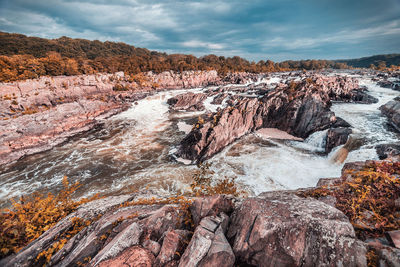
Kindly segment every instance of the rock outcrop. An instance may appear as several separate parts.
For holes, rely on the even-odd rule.
[[[333,128],[329,129],[327,135],[326,139],[325,152],[328,153],[335,147],[342,145],[346,143],[352,131],[350,128],[339,127],[337,128]]]
[[[375,147],[380,160],[390,158],[388,159],[396,157],[400,155],[400,145],[399,143],[395,143],[393,144],[382,144],[378,145]]]
[[[203,93],[197,93],[190,92],[182,94],[176,96],[169,99],[168,99],[167,103],[169,104],[171,109],[176,110],[197,111],[199,111],[204,110],[204,106],[203,102],[207,97],[207,95]]]
[[[192,226],[184,223],[187,219],[187,211],[176,204],[160,204],[143,201],[144,195],[125,195],[106,198],[87,203],[64,219],[18,253],[0,261],[0,266],[30,266],[43,264],[45,259],[37,255],[57,245],[60,240],[74,225],[72,218],[78,218],[89,222],[79,232],[68,239],[61,249],[50,255],[48,266],[75,266],[83,263],[89,266],[179,266],[229,266],[244,265],[267,266],[360,266],[366,266],[366,251],[364,243],[356,239],[353,228],[344,214],[335,208],[315,199],[297,197],[293,191],[263,193],[259,196],[241,200],[221,195],[194,198],[189,208],[196,221]],[[152,199],[149,194],[146,199]]]
[[[203,218],[196,229],[191,240],[180,261],[179,267],[212,266],[218,266],[229,267],[234,266],[235,260],[235,256],[230,245],[225,236],[225,231],[226,233],[229,218],[226,214],[220,213],[220,215]]]
[[[400,80],[394,81],[390,81],[386,79],[384,80],[382,80],[377,83],[378,85],[382,87],[391,89],[400,91]]]
[[[388,119],[390,124],[399,131],[400,131],[400,99],[398,98],[393,99],[395,100],[390,101],[379,108],[381,110],[382,114],[386,116]]]
[[[50,149],[66,140],[72,136],[101,124],[102,120],[128,108],[131,103],[159,90],[201,87],[217,84],[221,85],[232,82],[239,83],[246,82],[256,78],[254,74],[230,74],[225,77],[220,77],[216,71],[190,71],[179,73],[169,71],[157,74],[151,72],[137,75],[133,77],[126,75],[122,72],[111,74],[99,74],[74,76],[42,77],[37,79],[0,84],[0,164],[8,163],[27,155]],[[201,101],[205,99],[202,95],[195,104],[185,108],[202,109]]]
[[[335,116],[329,109],[332,100],[339,101],[367,103],[377,102],[375,98],[368,96],[363,88],[359,88],[357,80],[345,77],[332,77],[312,76],[298,83],[292,83],[285,85],[280,85],[259,98],[252,98],[242,97],[231,103],[232,105],[208,117],[204,123],[198,123],[194,128],[181,142],[177,156],[197,162],[202,161],[209,158],[237,139],[248,133],[261,128],[277,128],[297,137],[305,138],[314,132],[346,124]],[[335,142],[342,143],[345,138],[340,137],[329,145],[333,146]]]
[[[231,218],[231,222],[227,236],[232,242],[235,255],[240,263],[257,266],[366,266],[366,249],[363,243],[355,240],[355,231],[345,215],[333,207],[313,199],[301,198],[287,192],[262,193],[259,197],[246,199],[240,207],[236,209]]]

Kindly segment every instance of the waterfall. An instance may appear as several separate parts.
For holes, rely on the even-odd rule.
[[[324,152],[325,150],[326,141],[327,135],[328,130],[322,130],[324,131],[319,131],[312,134],[302,142],[297,142],[293,145],[296,147],[307,150],[313,152]]]

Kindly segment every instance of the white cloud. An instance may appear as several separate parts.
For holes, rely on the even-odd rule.
[[[400,20],[397,20],[390,23],[383,25],[361,29],[348,29],[340,31],[335,33],[319,35],[320,36],[299,38],[294,39],[289,37],[285,38],[279,37],[264,41],[264,45],[266,48],[279,47],[283,47],[287,49],[295,49],[314,48],[325,44],[334,43],[360,43],[368,39],[377,39],[382,36],[393,35],[400,35]]]
[[[213,50],[219,50],[224,49],[225,46],[222,44],[216,43],[212,43],[204,42],[196,40],[190,40],[192,41],[187,41],[182,43],[182,46],[186,47],[199,48],[205,48]]]

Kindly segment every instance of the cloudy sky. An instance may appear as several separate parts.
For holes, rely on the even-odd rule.
[[[67,0],[0,0],[0,31],[13,32],[48,38],[68,37],[126,42],[135,46],[171,53],[186,53],[198,56],[210,53],[227,56],[239,55],[251,60],[271,59],[275,61],[290,59],[326,59],[353,58],[377,54],[400,52],[400,0],[247,0],[181,1],[165,0],[161,1],[147,0],[85,0],[81,1]]]

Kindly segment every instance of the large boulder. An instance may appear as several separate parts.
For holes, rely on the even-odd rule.
[[[378,155],[381,160],[388,158],[392,158],[397,156],[400,155],[400,144],[396,143],[392,144],[380,144],[375,147]]]
[[[400,101],[398,100],[394,100],[390,101],[379,108],[381,110],[382,114],[386,116],[388,119],[390,124],[399,131],[400,131]]]
[[[250,132],[251,130],[262,126],[262,118],[258,111],[260,105],[259,104],[257,99],[246,100],[239,102],[234,108],[228,107],[218,113],[211,119],[203,124],[196,124],[200,127],[195,127],[181,142],[178,154],[180,157],[194,161],[198,161],[209,158],[213,155],[220,151],[227,145],[231,143],[235,140]]]
[[[213,196],[208,196],[200,198],[195,199],[191,205],[190,209],[192,216],[193,221],[197,226],[203,218],[210,216],[214,216],[221,212],[229,215],[234,209],[233,198],[225,195],[215,195]]]
[[[346,143],[352,131],[350,128],[338,127],[340,128],[330,128],[328,131],[326,139],[325,152],[327,153],[331,152],[332,149],[337,146],[342,145]]]
[[[240,207],[233,213],[227,236],[233,246],[233,250],[239,263],[257,266],[366,266],[366,249],[363,243],[356,240],[355,232],[347,217],[340,211],[331,206],[314,199],[306,198],[301,198],[289,192],[270,192],[261,194],[259,197],[246,199]]]
[[[121,253],[117,256],[111,259],[102,262],[94,266],[103,267],[108,267],[112,266],[114,267],[133,266],[148,267],[152,267],[154,262],[154,255],[148,250],[141,247],[135,246],[131,246],[133,247],[128,248]]]

